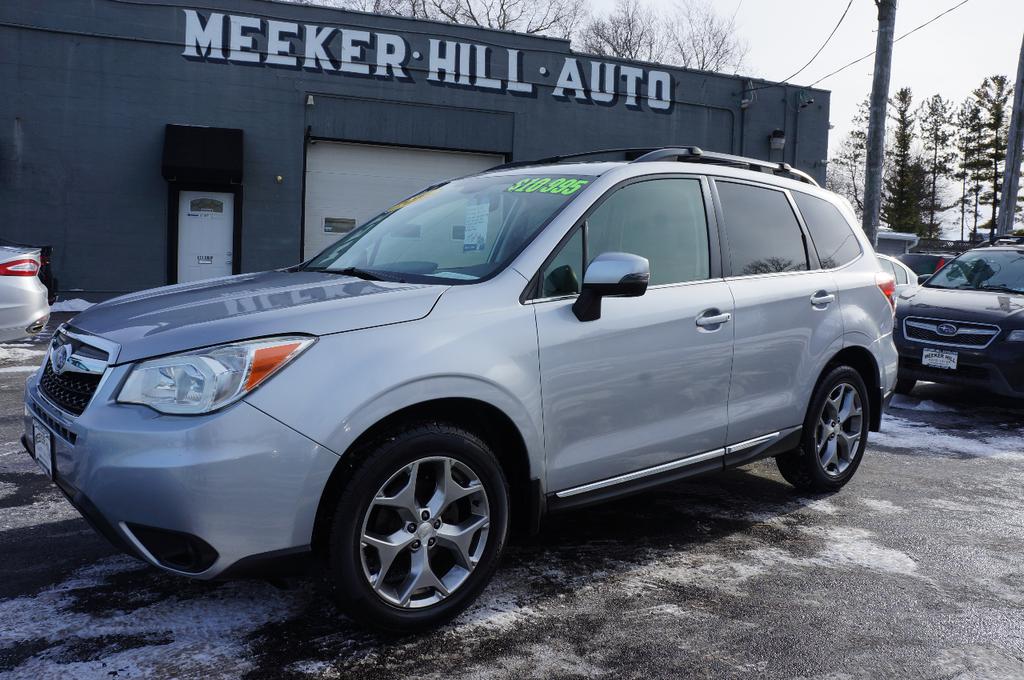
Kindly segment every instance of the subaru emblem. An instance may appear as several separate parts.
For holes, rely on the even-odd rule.
[[[944,323],[937,326],[937,331],[940,335],[947,336],[953,336],[957,334],[958,330],[956,326],[952,324],[948,323]]]
[[[53,371],[59,375],[63,373],[65,369],[73,351],[71,344],[65,344],[58,348],[54,353],[52,359]]]

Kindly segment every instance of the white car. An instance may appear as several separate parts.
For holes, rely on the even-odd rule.
[[[35,335],[42,331],[48,320],[50,312],[47,289],[39,279],[38,274],[41,264],[39,248],[0,246],[0,343]]]
[[[904,293],[915,290],[919,286],[918,281],[918,275],[912,270],[900,261],[892,257],[880,254],[876,254],[883,272],[894,275],[896,282],[896,296],[899,297]]]

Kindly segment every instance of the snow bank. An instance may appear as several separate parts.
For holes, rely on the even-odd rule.
[[[928,400],[920,400],[902,395],[895,395],[891,403],[891,407],[897,409],[936,413],[948,413],[957,411],[956,407]]]
[[[0,363],[20,363],[29,361],[38,363],[38,360],[45,354],[45,350],[33,349],[8,345],[0,345]]]
[[[80,312],[86,310],[94,304],[78,297],[74,299],[58,301],[51,306],[51,312],[57,313],[64,312]]]
[[[881,432],[871,434],[871,444],[887,448],[916,451],[928,455],[954,455],[976,457],[989,457],[1024,456],[1024,431],[1018,431],[1010,435],[985,436],[978,432],[969,430],[955,431],[940,429],[934,425],[909,420],[890,414],[883,419]]]

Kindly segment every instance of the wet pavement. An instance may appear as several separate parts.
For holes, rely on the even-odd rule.
[[[40,345],[0,346],[0,678],[246,677],[409,678],[602,678],[756,677],[763,678],[1024,678],[1024,405],[927,384],[910,398],[898,397],[853,481],[834,496],[800,496],[781,480],[771,461],[669,487],[630,499],[551,519],[540,536],[512,544],[494,582],[476,605],[454,623],[432,634],[392,639],[365,632],[339,614],[317,581],[299,579],[208,584],[171,576],[117,553],[90,530],[20,448],[21,390]]]

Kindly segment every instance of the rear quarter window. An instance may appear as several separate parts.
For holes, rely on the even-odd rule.
[[[829,202],[811,195],[793,191],[793,197],[804,220],[818,254],[822,268],[829,269],[840,267],[854,260],[861,254],[860,244],[847,220],[837,208]]]
[[[732,276],[745,276],[808,270],[808,264],[802,231],[785,193],[772,188],[716,180],[725,224]]]

